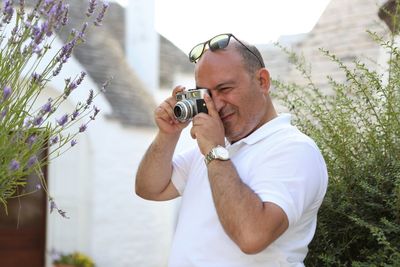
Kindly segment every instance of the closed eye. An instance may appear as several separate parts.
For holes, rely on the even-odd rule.
[[[229,90],[233,89],[233,87],[221,87],[223,88],[219,88],[218,91],[222,91],[225,92]]]

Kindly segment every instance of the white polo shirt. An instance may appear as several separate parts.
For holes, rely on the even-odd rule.
[[[265,124],[247,137],[231,145],[227,145],[233,163],[236,168],[241,179],[246,184],[265,202],[271,202],[281,207],[287,215],[289,222],[289,228],[276,240],[264,250],[254,255],[248,255],[242,252],[239,248],[227,235],[221,225],[215,209],[203,156],[197,147],[180,155],[174,156],[172,181],[182,197],[180,210],[169,263],[169,267],[189,267],[193,266],[212,267],[249,267],[304,266],[303,261],[308,251],[307,247],[315,233],[318,210],[323,200],[327,187],[328,177],[325,163],[318,148],[312,139],[303,134],[295,127],[290,124],[290,114],[283,114]]]

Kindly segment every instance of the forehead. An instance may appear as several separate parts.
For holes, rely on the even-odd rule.
[[[234,83],[238,83],[242,80],[247,78],[248,75],[244,68],[243,61],[239,53],[235,51],[222,49],[215,51],[207,51],[201,58],[196,65],[195,70],[195,78],[197,87],[202,87],[212,89],[220,85],[228,83],[230,84]]]
[[[214,51],[209,50],[205,51],[201,58],[197,63],[195,67],[195,71],[196,75],[203,72],[214,72],[223,70],[227,71],[237,69],[244,69],[243,59],[239,53],[234,49],[230,46],[227,48]]]

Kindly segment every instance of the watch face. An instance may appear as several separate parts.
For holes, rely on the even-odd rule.
[[[221,160],[225,160],[229,159],[229,153],[227,149],[223,147],[219,146],[220,147],[216,147],[215,152],[216,158],[223,159]]]

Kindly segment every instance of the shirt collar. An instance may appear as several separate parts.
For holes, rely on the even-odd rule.
[[[284,114],[280,114],[275,118],[269,121],[256,130],[248,136],[231,145],[227,142],[228,147],[229,146],[240,146],[241,143],[245,143],[249,145],[252,145],[256,143],[261,140],[270,136],[281,129],[286,127],[291,126],[291,115],[287,113],[282,113]]]

